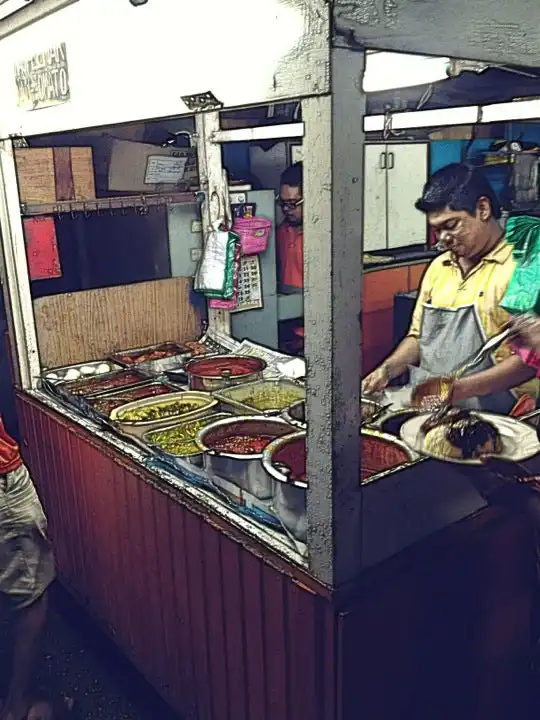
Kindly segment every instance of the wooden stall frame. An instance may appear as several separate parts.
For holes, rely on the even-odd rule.
[[[531,0],[522,0],[518,9],[502,3],[495,18],[491,0],[427,0],[421,3],[339,0],[332,4],[310,1],[310,9],[332,11],[333,50],[327,55],[332,75],[332,95],[326,83],[314,90],[309,53],[302,61],[308,92],[301,95],[306,133],[306,194],[314,199],[306,214],[306,337],[309,405],[308,470],[314,482],[308,498],[310,562],[309,603],[292,563],[282,562],[286,582],[260,570],[253,544],[239,531],[240,552],[230,545],[225,520],[206,506],[183,516],[174,508],[168,536],[184,522],[194,543],[172,542],[179,580],[174,588],[189,607],[185,615],[176,614],[171,595],[171,559],[152,551],[153,519],[142,510],[165,516],[164,498],[147,492],[153,476],[115,456],[108,446],[70,424],[61,413],[50,412],[32,389],[40,367],[10,140],[3,143],[0,160],[5,189],[0,189],[0,209],[16,344],[23,389],[19,396],[26,443],[22,448],[54,512],[57,533],[67,532],[57,551],[64,578],[87,591],[93,572],[97,574],[86,602],[97,618],[123,633],[121,646],[169,699],[184,705],[188,717],[209,720],[224,718],[354,720],[360,716],[390,720],[407,715],[407,702],[435,692],[435,712],[415,716],[496,720],[499,683],[516,651],[526,657],[534,570],[532,544],[520,517],[510,517],[515,541],[510,546],[499,535],[486,570],[483,550],[464,573],[453,544],[441,559],[439,544],[426,543],[418,565],[419,591],[396,592],[392,561],[379,569],[390,576],[382,606],[376,598],[366,611],[354,601],[369,573],[357,581],[362,544],[355,534],[362,519],[362,492],[357,488],[359,459],[360,327],[362,260],[362,174],[364,97],[360,88],[365,46],[413,52],[453,53],[460,46],[464,55],[502,62],[540,64],[540,36],[534,31],[540,10]],[[451,659],[444,649],[470,647],[453,636],[455,628],[463,632],[460,613],[450,615],[452,594],[467,586],[468,573],[476,581],[468,641],[486,621],[504,637],[489,636],[477,646],[482,687],[471,713],[453,712],[457,686],[443,682],[458,675],[467,657],[458,653],[451,678],[444,670]],[[223,668],[223,607],[238,613],[236,573],[221,575],[230,554],[244,567],[247,616],[237,619],[229,639],[238,647],[249,648],[250,665],[246,683],[228,684]],[[219,149],[208,141],[218,129],[219,114],[197,115],[206,196],[205,229],[212,224],[212,193],[224,186]],[[117,516],[133,531],[133,545],[120,542],[141,560],[133,565],[133,587],[122,584],[136,603],[129,607],[115,601],[113,586],[103,582],[103,567],[113,579],[127,556],[109,552],[119,526]],[[272,631],[266,646],[258,628],[270,619],[270,628],[278,627],[286,593],[295,612],[289,625],[299,638],[285,682],[279,650],[288,653],[292,644]],[[186,681],[183,688],[170,683],[159,641],[171,643],[166,629],[174,627],[180,639],[174,648],[184,650],[182,632],[193,637],[189,653],[168,653]],[[339,616],[324,612],[324,623],[312,623],[312,607],[330,595]],[[436,568],[449,558],[456,575],[441,574],[433,587],[426,567]],[[65,124],[70,117],[44,113],[41,128]],[[430,680],[432,670],[440,682],[433,687],[416,670],[419,666]],[[212,315],[215,326],[227,328],[227,316]],[[388,666],[393,664],[400,687],[388,680]],[[117,104],[108,111],[120,123],[123,109]],[[161,614],[166,620],[152,638],[152,625]],[[66,511],[78,495],[80,515]],[[227,607],[212,590],[216,583],[227,600]],[[158,588],[158,595],[147,602],[147,587]],[[469,598],[461,593],[459,608],[470,608]],[[447,610],[437,619],[437,602],[443,600]],[[104,534],[95,521],[107,517]],[[280,97],[299,96],[280,87]],[[429,630],[434,624],[439,632],[432,642]],[[425,653],[421,664],[415,656],[418,647]],[[307,660],[316,668],[306,679]],[[467,697],[456,705],[470,710]],[[486,586],[477,579],[485,568]],[[494,512],[488,509],[482,519],[486,523]],[[28,126],[37,128],[40,120],[31,119]],[[474,520],[463,523],[476,532]],[[87,576],[77,569],[88,563]],[[391,638],[381,649],[380,637]],[[259,660],[269,658],[268,670]],[[148,110],[141,101],[136,111]],[[276,96],[268,89],[268,103]]]
[[[13,143],[11,139],[1,141],[0,148],[0,221],[3,239],[4,268],[8,285],[9,301],[11,312],[13,339],[12,346],[18,362],[18,373],[23,389],[36,388],[41,368],[34,315],[33,310],[23,225],[20,209],[20,203]]]
[[[295,72],[303,62],[305,75],[296,74],[288,92],[281,85],[279,97],[302,100],[305,126],[306,218],[306,348],[309,407],[308,471],[313,481],[308,493],[309,541],[312,573],[323,583],[336,587],[353,579],[360,569],[361,543],[357,535],[362,509],[362,494],[357,486],[360,457],[356,438],[359,416],[361,338],[358,314],[361,310],[363,137],[362,120],[365,113],[365,99],[361,89],[365,46],[409,52],[455,53],[456,44],[463,48],[462,55],[497,62],[540,64],[540,42],[526,34],[531,25],[531,3],[526,1],[518,14],[504,6],[487,33],[481,33],[492,4],[487,0],[472,4],[462,0],[450,11],[444,0],[428,0],[420,5],[372,2],[373,12],[363,16],[359,1],[339,0],[331,7],[314,1],[306,4],[295,3],[306,16],[328,26],[328,64],[330,84],[323,82],[314,89],[310,52],[294,54]],[[23,389],[35,388],[40,364],[25,253],[12,142],[6,139],[2,144],[0,162],[4,187],[0,209],[19,367]],[[222,215],[227,196],[219,143],[219,111],[226,105],[218,102],[208,113],[195,108],[201,181],[205,196],[203,214],[206,233]],[[228,330],[227,313],[210,313],[211,324],[218,329]],[[434,33],[426,19],[442,22],[443,18],[456,32]],[[51,125],[51,115],[44,111],[41,131]],[[502,48],[500,40],[508,36],[514,40]],[[273,100],[275,88],[267,90],[267,102]],[[37,132],[38,122],[28,120],[29,126]],[[231,77],[231,87],[237,87],[237,77]],[[141,117],[124,117],[126,123]],[[184,110],[185,103],[178,101],[178,109]],[[118,106],[109,110],[118,116]],[[216,196],[222,207],[215,209]],[[135,112],[142,112],[142,102]]]

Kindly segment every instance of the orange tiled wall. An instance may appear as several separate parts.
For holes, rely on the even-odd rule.
[[[364,274],[363,295],[363,314],[362,318],[363,340],[363,374],[369,372],[381,362],[392,350],[393,342],[393,304],[395,294],[399,292],[409,292],[418,289],[426,264],[419,264],[410,266],[377,270]]]

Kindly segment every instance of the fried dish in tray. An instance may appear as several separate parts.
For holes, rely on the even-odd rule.
[[[424,447],[426,451],[436,456],[443,458],[468,460],[478,458],[483,455],[496,455],[502,452],[502,440],[498,430],[495,425],[479,417],[469,410],[456,408],[448,408],[429,417],[422,426],[421,431],[424,436]]]

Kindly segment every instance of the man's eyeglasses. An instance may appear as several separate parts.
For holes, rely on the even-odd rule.
[[[304,200],[303,199],[295,200],[283,200],[280,196],[276,196],[277,201],[282,210],[294,210],[303,204]]]

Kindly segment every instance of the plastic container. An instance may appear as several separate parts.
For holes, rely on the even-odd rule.
[[[261,217],[254,217],[245,219],[238,219],[234,221],[233,231],[240,236],[240,243],[242,251],[244,255],[250,255],[259,254],[265,252],[268,246],[270,234],[272,227],[272,220]]]

